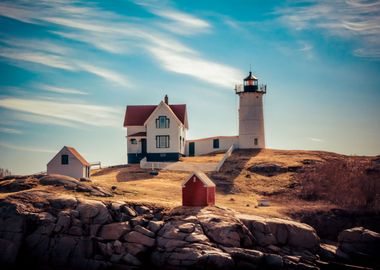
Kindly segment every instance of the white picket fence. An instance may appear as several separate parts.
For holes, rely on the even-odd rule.
[[[229,157],[230,157],[235,148],[235,146],[233,143],[231,146],[224,155],[222,159],[221,159],[216,167],[216,171],[219,172],[224,163],[227,159]]]
[[[140,162],[140,168],[145,169],[153,169],[151,170],[158,169],[163,169],[172,163],[166,162],[148,162],[146,157],[144,157]]]

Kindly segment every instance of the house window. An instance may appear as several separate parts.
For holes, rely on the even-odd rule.
[[[156,128],[169,128],[170,126],[170,119],[165,116],[159,116],[156,120]]]
[[[62,165],[66,165],[69,164],[69,160],[68,155],[61,155],[61,163]]]
[[[254,145],[258,145],[258,138],[255,138],[254,141]]]
[[[214,148],[219,148],[219,139],[214,139],[213,142],[213,148],[216,149]]]
[[[156,148],[169,148],[170,146],[170,137],[167,135],[162,135],[160,136],[156,136]]]
[[[137,140],[136,139],[132,139],[130,140],[131,144],[137,144]]]

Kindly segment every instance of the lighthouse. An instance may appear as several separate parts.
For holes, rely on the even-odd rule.
[[[235,87],[235,91],[239,98],[239,148],[242,149],[265,148],[264,120],[263,107],[263,97],[266,92],[266,85],[259,85],[258,80],[250,71],[248,76],[244,80],[244,84]]]

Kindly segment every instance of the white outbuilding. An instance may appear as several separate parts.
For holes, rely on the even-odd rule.
[[[73,177],[78,179],[85,177],[89,177],[90,173],[90,164],[72,147],[64,146],[53,158],[47,165],[47,174],[59,174]]]

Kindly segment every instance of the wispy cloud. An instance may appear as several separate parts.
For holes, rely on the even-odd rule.
[[[36,84],[35,86],[36,88],[51,92],[63,94],[69,94],[84,95],[88,95],[88,93],[77,89],[70,88],[60,87],[44,84]]]
[[[37,152],[44,153],[56,153],[56,151],[54,150],[47,149],[41,148],[37,148],[22,146],[12,144],[3,142],[0,142],[0,147],[6,148],[19,151]]]
[[[324,142],[324,140],[320,138],[310,137],[307,138],[307,139],[314,142],[320,143]]]
[[[197,79],[205,81],[209,83],[213,84],[227,88],[232,88],[235,83],[240,81],[242,75],[240,71],[236,69],[229,67],[225,65],[209,61],[203,59],[197,55],[193,54],[186,54],[174,53],[171,51],[164,48],[149,48],[150,52],[160,61],[164,68],[170,71],[191,76]]]
[[[174,8],[165,3],[155,2],[137,2],[157,17],[140,19],[124,16],[97,8],[95,4],[77,6],[74,2],[58,1],[43,1],[33,2],[24,6],[17,1],[0,4],[0,9],[5,6],[10,13],[0,11],[0,15],[9,17],[24,22],[39,24],[49,27],[48,31],[62,37],[80,42],[106,52],[119,54],[149,52],[148,56],[153,57],[158,65],[167,71],[184,74],[211,84],[230,88],[241,79],[241,75],[237,69],[209,59],[205,60],[201,53],[180,41],[176,34],[187,35],[207,32],[212,29],[211,24],[206,20]],[[35,50],[29,48],[27,52],[18,47],[3,48],[1,56],[18,62],[24,61],[66,70],[73,72],[84,71],[126,87],[131,85],[131,80],[116,70],[108,70],[96,64],[96,61],[89,63],[73,52],[64,52],[57,50],[52,51],[48,49],[43,51]],[[215,67],[216,72],[208,70]]]
[[[11,128],[0,127],[0,133],[16,134],[22,134],[23,132],[17,129]]]
[[[320,1],[313,0],[304,5],[299,5],[278,9],[277,12],[283,22],[296,30],[302,31],[310,29],[321,29],[327,34],[332,36],[355,40],[360,48],[355,49],[354,55],[363,57],[380,58],[380,1],[369,1],[365,2],[358,0],[353,0],[343,1],[345,0],[331,1],[326,0]]]
[[[65,123],[81,124],[93,126],[119,126],[119,121],[118,110],[110,107],[96,105],[75,103],[70,103],[64,100],[62,101],[56,101],[41,99],[4,98],[0,100],[0,107],[6,109],[18,112],[35,115],[46,119],[47,122],[52,119],[56,119]]]
[[[151,9],[150,11],[155,14],[170,21],[168,22],[159,23],[162,27],[172,32],[184,35],[190,35],[197,34],[201,32],[205,32],[211,30],[211,25],[206,21],[186,13],[173,10]]]
[[[14,48],[0,47],[0,57],[1,57],[18,62],[24,62],[41,65],[52,68],[65,70],[73,72],[84,71],[124,87],[130,87],[131,84],[124,74],[122,75],[115,71],[97,66],[95,62],[90,64],[80,60],[75,59],[74,55],[68,54],[64,49],[58,50],[55,48],[63,48],[51,42],[46,41],[42,43],[40,41],[40,46],[30,46],[26,44],[33,44],[33,40],[18,39],[19,43],[24,45],[12,47]],[[33,66],[25,66],[25,67],[33,70]],[[40,49],[41,45],[44,49]]]

